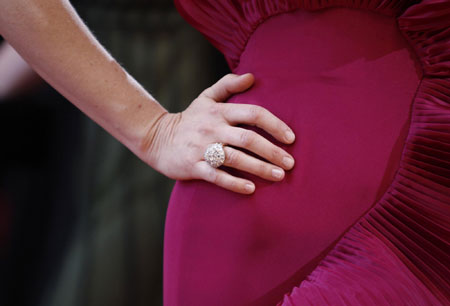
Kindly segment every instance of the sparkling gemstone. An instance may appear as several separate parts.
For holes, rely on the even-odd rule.
[[[224,163],[225,159],[225,153],[223,149],[223,145],[220,143],[213,143],[208,146],[205,152],[204,157],[205,161],[213,167],[216,168],[220,166]]]

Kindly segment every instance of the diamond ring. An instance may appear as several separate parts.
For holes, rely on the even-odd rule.
[[[218,166],[224,165],[223,164],[225,160],[225,154],[222,143],[215,143],[208,145],[208,146],[204,154],[204,158],[207,163],[211,166],[215,168],[220,167]]]

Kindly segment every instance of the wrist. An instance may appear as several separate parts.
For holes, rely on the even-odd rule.
[[[159,115],[153,123],[149,125],[143,138],[140,144],[139,151],[140,149],[139,157],[150,166],[154,169],[166,175],[165,170],[167,170],[167,164],[165,164],[165,159],[174,150],[170,148],[173,143],[173,139],[177,133],[178,124],[181,119],[181,113],[170,113],[166,111]]]
[[[154,136],[162,118],[170,113],[156,101],[152,101],[152,103],[147,103],[147,105],[138,105],[135,113],[131,114],[128,122],[125,126],[130,129],[126,138],[126,144],[124,143],[133,153],[146,163],[150,165],[147,156],[148,149],[151,144],[151,140]]]

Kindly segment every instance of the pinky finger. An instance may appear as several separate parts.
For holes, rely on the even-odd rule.
[[[238,193],[245,194],[249,194],[253,193],[255,189],[255,185],[250,181],[241,178],[235,177],[224,171],[216,168],[212,167],[204,161],[199,161],[194,168],[195,176],[199,178],[212,183],[218,186],[231,191]]]

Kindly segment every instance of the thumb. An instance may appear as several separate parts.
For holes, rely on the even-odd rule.
[[[203,95],[218,102],[223,102],[233,94],[239,93],[244,91],[253,85],[254,81],[254,76],[250,73],[246,73],[241,75],[232,74],[228,74],[223,77],[213,85],[202,92]]]

